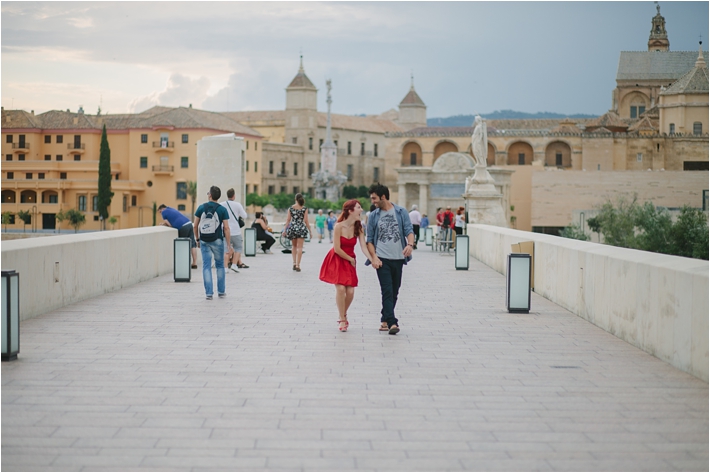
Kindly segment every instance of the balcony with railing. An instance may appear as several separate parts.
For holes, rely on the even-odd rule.
[[[172,165],[166,165],[160,164],[162,165],[153,165],[152,168],[152,172],[157,175],[168,175],[172,176],[174,172],[174,166]]]
[[[67,148],[69,152],[69,154],[83,154],[85,150],[85,143],[67,143]]]
[[[286,172],[279,172],[278,174],[277,172],[277,177],[282,178],[288,177],[288,173]]]
[[[162,141],[152,142],[152,146],[157,152],[158,150],[165,151],[173,151],[174,147],[174,141],[166,141],[160,140]]]
[[[28,142],[20,142],[18,143],[12,143],[12,149],[16,152],[21,152],[28,151],[30,148],[30,143]]]

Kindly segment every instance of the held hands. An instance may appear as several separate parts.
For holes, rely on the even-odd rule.
[[[382,262],[377,256],[373,256],[372,261],[371,259],[371,264],[374,269],[378,269],[382,267]]]

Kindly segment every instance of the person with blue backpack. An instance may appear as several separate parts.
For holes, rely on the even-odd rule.
[[[227,209],[219,204],[218,200],[221,196],[221,191],[219,187],[211,186],[208,194],[209,201],[199,206],[196,211],[194,224],[196,236],[201,252],[203,263],[203,280],[207,300],[213,300],[212,257],[214,256],[217,279],[218,296],[223,299],[226,295],[226,289],[224,259],[224,241],[230,241],[230,227],[223,222],[230,220]]]

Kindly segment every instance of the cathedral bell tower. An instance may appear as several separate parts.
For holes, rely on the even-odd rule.
[[[656,2],[657,13],[652,20],[652,27],[649,38],[648,45],[648,52],[657,51],[669,51],[669,42],[665,25],[665,19],[660,13],[660,5]]]

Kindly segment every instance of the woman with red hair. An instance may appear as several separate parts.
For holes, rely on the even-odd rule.
[[[339,313],[339,331],[346,332],[349,325],[347,318],[347,312],[354,298],[354,289],[358,284],[356,268],[356,258],[354,250],[355,245],[359,241],[360,247],[367,258],[371,259],[370,253],[365,243],[364,233],[360,218],[363,209],[358,200],[352,199],[343,204],[342,210],[334,229],[334,245],[324,259],[320,272],[320,280],[336,285],[336,303]]]

